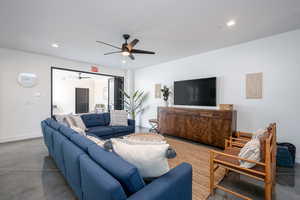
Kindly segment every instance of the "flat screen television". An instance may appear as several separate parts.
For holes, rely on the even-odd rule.
[[[174,84],[174,104],[177,105],[182,105],[203,106],[216,106],[216,77],[211,77],[213,78],[206,78],[191,80],[179,81],[175,81]]]

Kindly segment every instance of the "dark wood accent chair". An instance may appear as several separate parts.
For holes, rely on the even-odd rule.
[[[263,181],[265,186],[265,200],[272,200],[272,191],[275,185],[276,165],[276,124],[274,123],[270,124],[266,131],[264,136],[260,138],[261,146],[261,154],[262,160],[259,162],[254,161],[245,159],[238,157],[239,153],[241,149],[251,138],[251,134],[249,133],[238,132],[236,137],[230,137],[225,143],[225,148],[224,152],[222,152],[211,150],[210,153],[210,191],[212,195],[216,188],[232,194],[243,199],[250,200],[250,198],[226,188],[223,187],[215,183],[214,176],[214,172],[220,167],[225,168],[227,174],[230,171],[238,173],[260,181]],[[257,164],[252,168],[244,168],[240,166],[239,160],[243,160],[247,162],[253,163]]]

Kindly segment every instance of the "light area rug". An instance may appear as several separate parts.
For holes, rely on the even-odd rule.
[[[193,169],[193,191],[192,195],[194,200],[204,200],[208,199],[209,195],[209,147],[202,145],[195,144],[185,141],[173,138],[166,137],[167,142],[169,143],[171,147],[175,149],[177,154],[176,158],[168,160],[171,169],[183,162],[186,162],[192,165]],[[222,180],[225,174],[225,170],[219,168],[215,173],[215,180],[218,182]]]

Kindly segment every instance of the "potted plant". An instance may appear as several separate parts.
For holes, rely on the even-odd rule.
[[[166,106],[168,106],[168,100],[170,93],[171,93],[169,88],[167,86],[163,86],[163,88],[161,90],[163,96],[163,100],[165,101]]]
[[[135,120],[137,114],[143,111],[143,105],[142,105],[146,97],[146,95],[143,91],[137,90],[131,96],[127,93],[124,91],[122,91],[122,92],[124,96],[124,106],[125,108],[128,112],[131,118],[131,119]]]

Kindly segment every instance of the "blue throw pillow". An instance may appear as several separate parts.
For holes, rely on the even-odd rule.
[[[84,123],[87,128],[99,126],[104,126],[106,125],[105,116],[102,112],[101,114],[91,114],[81,115],[81,117]]]

